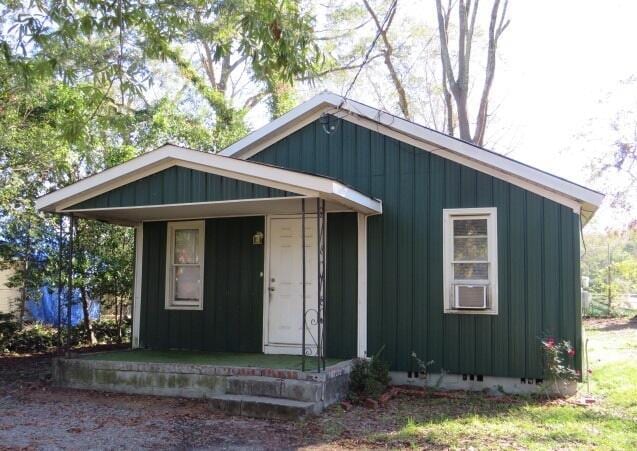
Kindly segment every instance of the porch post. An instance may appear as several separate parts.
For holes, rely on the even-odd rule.
[[[357,236],[357,291],[358,295],[357,304],[357,356],[360,358],[366,357],[367,350],[367,216],[357,212],[357,227],[358,231]]]
[[[63,343],[62,336],[62,295],[63,273],[64,258],[63,251],[64,253],[63,240],[63,214],[58,214],[58,253],[59,251],[58,260],[58,279],[57,296],[58,294],[57,303],[57,335],[58,347],[62,347]]]
[[[69,216],[69,234],[68,257],[68,272],[67,295],[67,301],[66,322],[67,334],[65,348],[65,350],[68,357],[71,343],[71,334],[72,326],[71,322],[72,318],[73,290],[73,265],[74,243],[74,231],[75,219],[72,213]]]
[[[305,197],[302,200],[302,220],[301,229],[302,261],[302,371],[305,371],[306,345],[306,269],[306,251],[305,232],[306,210]]]
[[[317,288],[318,295],[317,302],[317,334],[318,338],[317,355],[317,372],[325,369],[325,329],[326,323],[325,319],[326,305],[326,261],[325,224],[326,220],[325,201],[319,197],[317,200],[317,215],[316,219],[317,223]]]
[[[143,223],[135,226],[135,260],[134,283],[133,310],[132,335],[132,348],[140,348],[140,329],[141,307],[142,270],[143,252]]]

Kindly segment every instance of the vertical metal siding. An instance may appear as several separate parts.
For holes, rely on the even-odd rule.
[[[295,196],[296,194],[216,175],[178,166],[175,166],[130,183],[74,205],[70,208],[80,209],[133,206],[216,201],[242,199]]]
[[[144,242],[140,336],[141,346],[159,349],[187,349],[211,351],[248,352],[261,352],[262,346],[263,279],[264,245],[252,245],[252,237],[255,232],[264,230],[264,217],[243,217],[210,219],[206,220],[205,243],[204,292],[204,307],[202,311],[166,310],[164,306],[166,251],[166,222],[152,222],[144,224]]]
[[[579,218],[572,210],[498,179],[397,141],[373,131],[341,120],[334,134],[326,135],[318,120],[252,157],[257,160],[334,177],[383,201],[384,215],[368,218],[368,352],[373,353],[385,346],[384,357],[390,361],[394,370],[413,370],[413,363],[409,356],[414,350],[422,360],[434,360],[434,370],[442,368],[449,372],[518,377],[542,377],[543,371],[539,338],[545,333],[569,340],[581,349],[579,297]],[[442,209],[457,207],[490,207],[498,207],[499,314],[494,316],[443,315],[442,284]],[[576,368],[581,369],[580,352],[575,358]]]
[[[353,213],[333,213],[328,215],[327,226],[327,295],[326,318],[326,353],[327,357],[348,358],[356,357],[357,342],[357,215]]]

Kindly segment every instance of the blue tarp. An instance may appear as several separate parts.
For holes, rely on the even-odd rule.
[[[41,295],[40,299],[36,300],[27,300],[26,305],[26,309],[34,320],[48,325],[58,326],[58,293],[57,289],[50,289],[45,286],[40,289]],[[73,290],[73,297],[71,311],[71,324],[74,326],[78,325],[83,319],[80,289]],[[67,323],[67,290],[62,288],[61,295],[61,322],[63,326]],[[89,317],[93,320],[98,320],[100,317],[100,303],[96,300],[89,300]]]

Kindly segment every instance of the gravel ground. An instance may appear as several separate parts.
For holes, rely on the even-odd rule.
[[[311,444],[304,436],[302,423],[259,420],[228,416],[219,412],[209,410],[205,401],[147,396],[113,394],[98,392],[62,389],[50,386],[50,356],[34,356],[15,358],[0,358],[0,449],[112,449],[235,448],[285,449]]]
[[[190,400],[122,395],[109,395],[101,393],[46,388],[35,385],[15,393],[5,394],[0,400],[0,444],[9,448],[131,449],[150,448],[247,448],[262,447],[274,449],[287,448],[300,441],[300,436],[293,423],[263,421],[226,416],[209,410],[204,402]]]

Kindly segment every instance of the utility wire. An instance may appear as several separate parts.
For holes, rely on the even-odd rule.
[[[369,61],[370,56],[376,44],[382,33],[387,31],[385,28],[390,19],[395,12],[397,5],[397,0],[393,0],[384,18],[380,28],[378,30],[370,46],[364,56],[363,61],[359,67],[357,72],[348,87],[343,96],[343,100],[339,108],[344,103],[357,80],[364,67]]]

